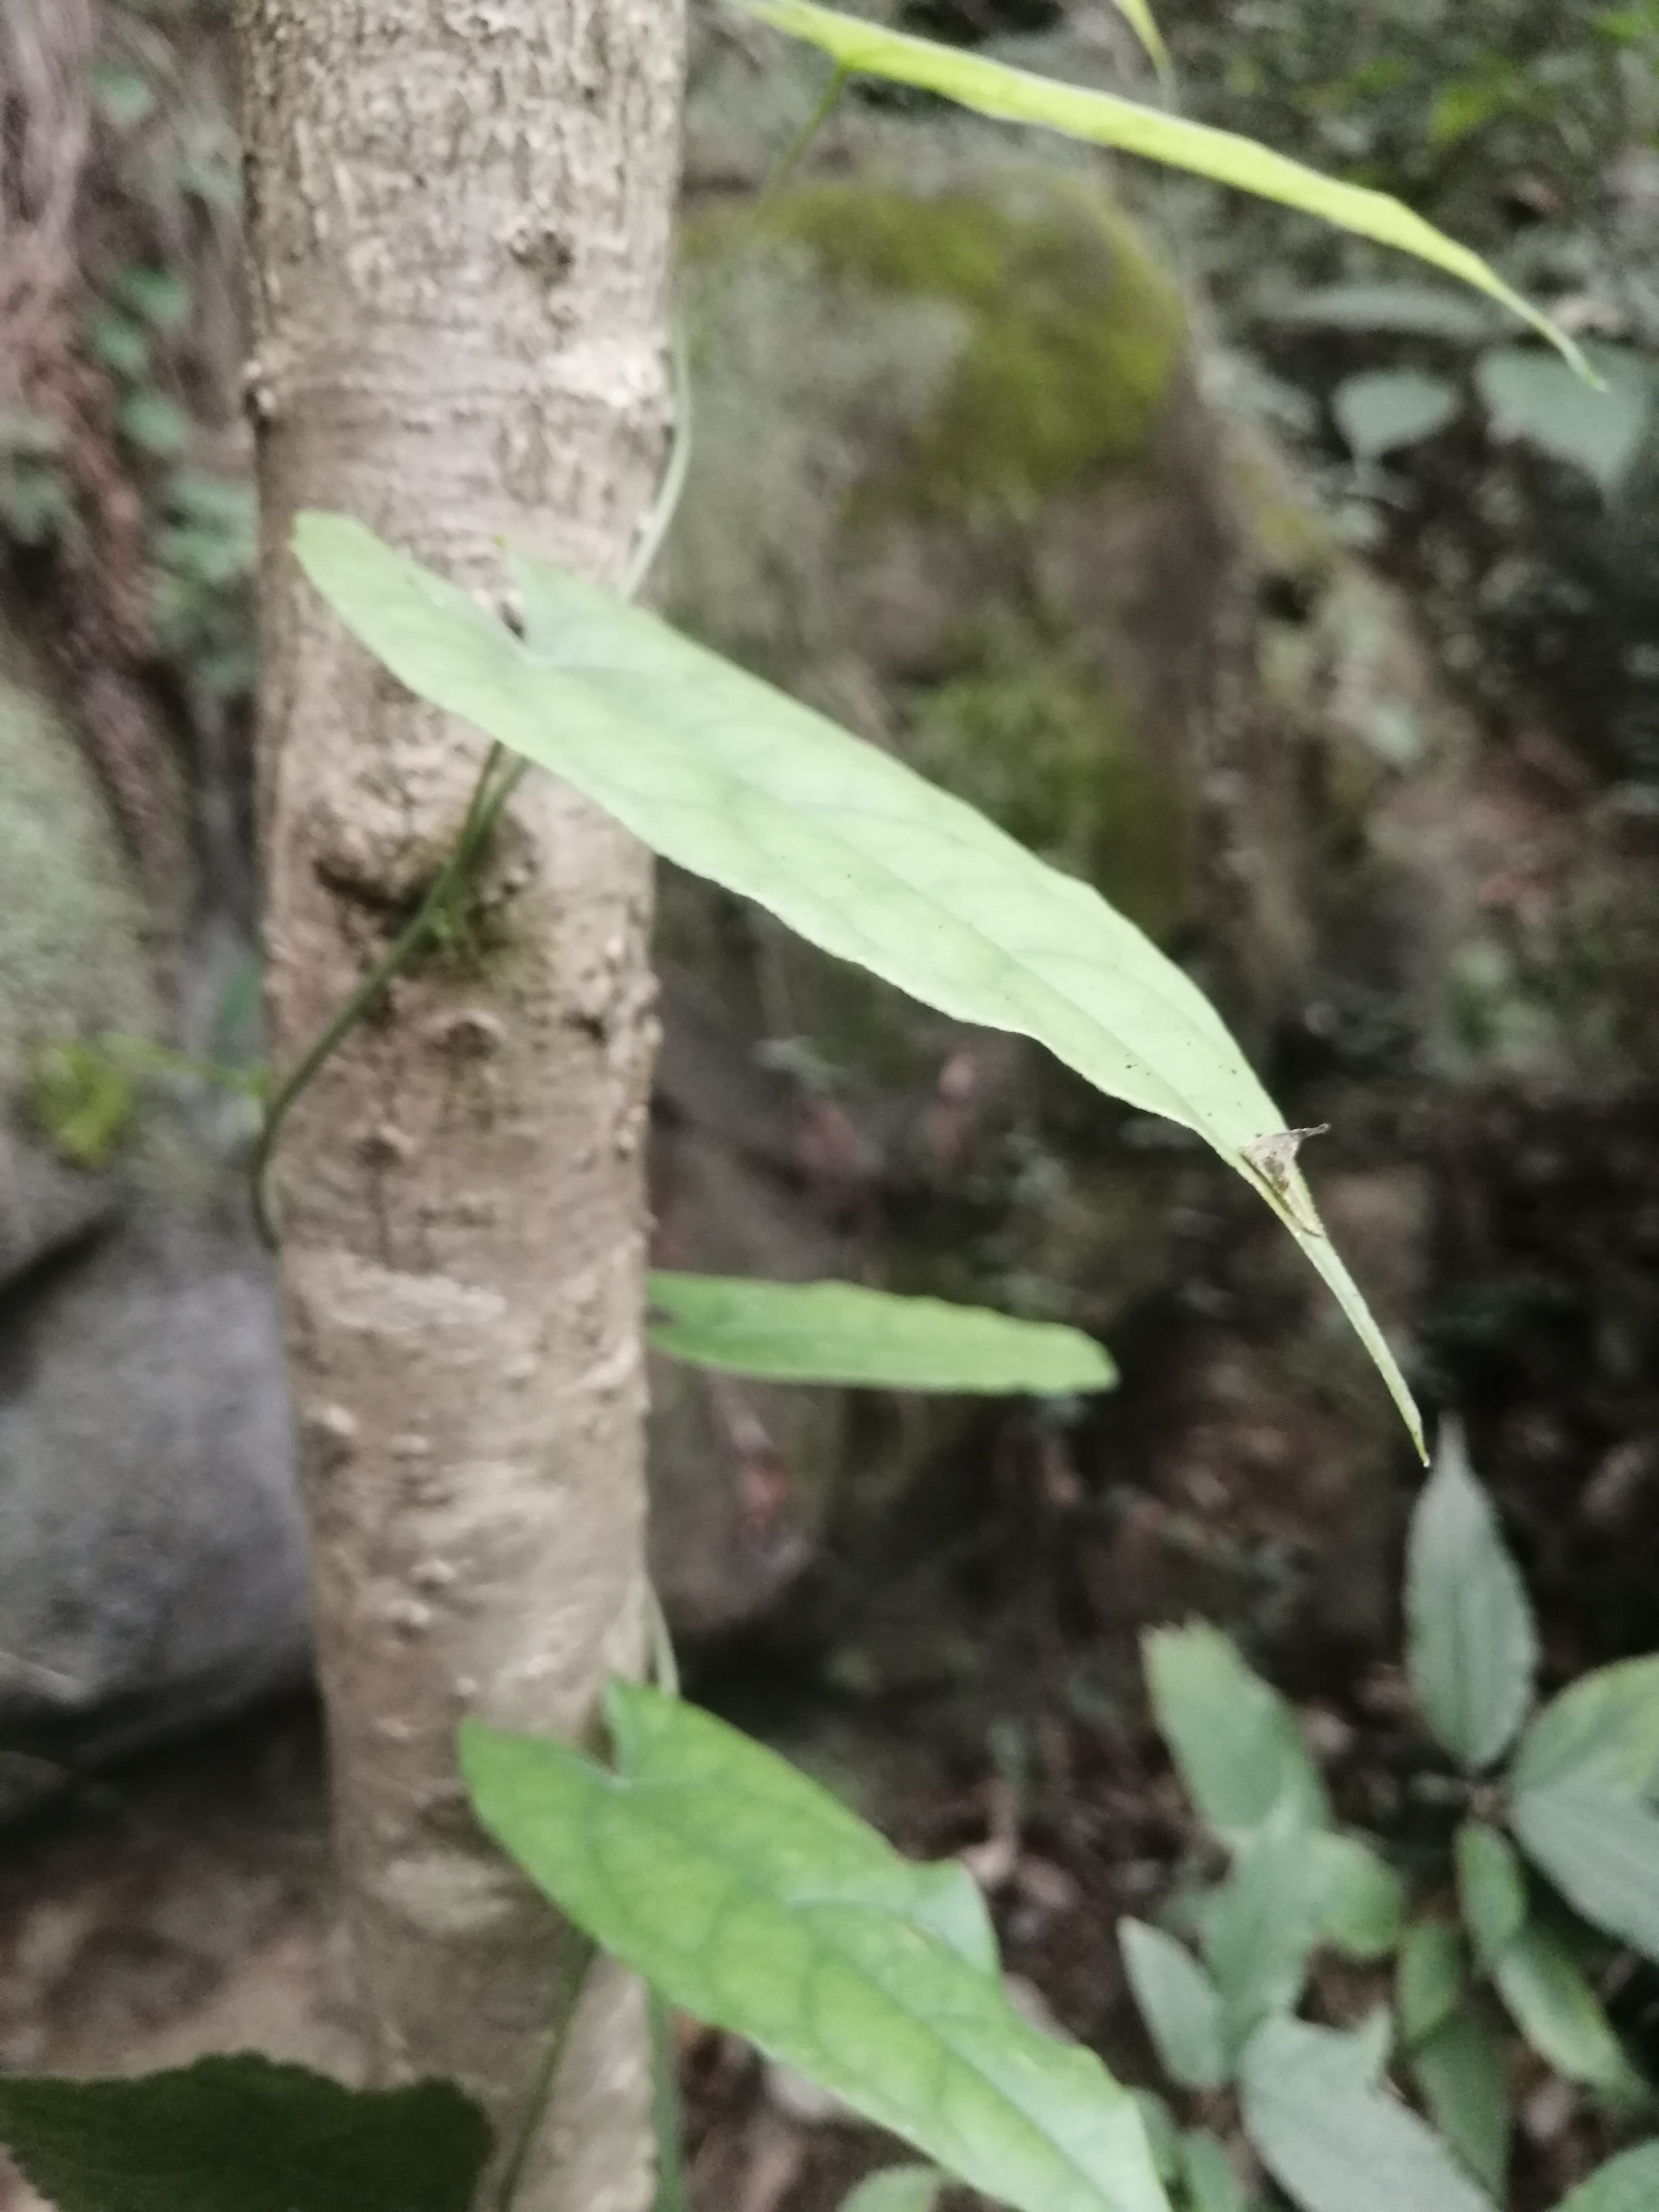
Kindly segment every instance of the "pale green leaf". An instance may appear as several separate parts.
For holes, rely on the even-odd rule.
[[[840,2212],[933,2212],[949,2178],[934,2166],[913,2165],[884,2169],[866,2179],[843,2201]]]
[[[1024,2212],[1167,2212],[1136,2106],[1091,2052],[1042,2033],[1012,2008],[999,1980],[950,1938],[962,1871],[912,1866],[830,1796],[767,1750],[705,1713],[643,1686],[612,1682],[605,1703],[619,1766],[613,1773],[560,1744],[463,1725],[462,1770],[483,1822],[566,1916],[685,2011],[749,2039],[974,2187]],[[942,1927],[937,1903],[943,1886],[953,1901]]]
[[[1473,1474],[1458,1425],[1443,1422],[1431,1477],[1424,1487],[1412,1520],[1407,1552],[1406,1598],[1408,1662],[1414,1687],[1436,1738],[1468,1770],[1489,1766],[1506,1748],[1521,1724],[1531,1696],[1537,1655],[1532,1613],[1518,1573],[1504,1545],[1490,1501]]]
[[[1340,282],[1297,295],[1279,311],[1281,319],[1297,325],[1377,333],[1419,335],[1467,341],[1491,336],[1495,323],[1492,308],[1437,283],[1401,280]]]
[[[1603,383],[1599,390],[1587,384],[1556,356],[1530,347],[1516,346],[1493,349],[1483,355],[1476,368],[1476,384],[1497,434],[1521,440],[1585,471],[1608,495],[1617,490],[1640,449],[1655,389],[1653,370],[1642,356],[1629,349],[1600,346],[1586,349]]]
[[[1639,2104],[1647,2094],[1581,1968],[1554,1935],[1534,1920],[1516,1937],[1493,1964],[1492,1978],[1504,2004],[1532,2048],[1558,2072],[1622,2104]]]
[[[1434,2124],[1471,2173],[1501,2203],[1504,2195],[1511,2127],[1511,2112],[1503,2051],[1486,2023],[1468,2010],[1459,2009],[1412,2054],[1413,2074]]]
[[[1183,2087],[1200,2090],[1217,2088],[1226,2080],[1229,2069],[1223,2036],[1221,1997],[1209,1975],[1182,1943],[1156,1928],[1127,1917],[1119,1922],[1119,1941],[1131,1989],[1165,2072]]]
[[[1556,2212],[1652,2212],[1659,2203],[1659,2140],[1635,2147],[1605,2164],[1560,2203]]]
[[[1268,2014],[1292,2011],[1302,1996],[1317,1936],[1320,1899],[1306,1831],[1278,1820],[1241,1845],[1231,1873],[1208,1901],[1203,1924],[1205,1958],[1221,1996],[1224,2039],[1235,2054]]]
[[[1408,368],[1370,370],[1345,379],[1332,393],[1332,409],[1339,429],[1357,461],[1373,461],[1435,434],[1455,418],[1460,404],[1455,387],[1445,378]]]
[[[59,2212],[467,2212],[490,2142],[484,2118],[457,2088],[435,2082],[389,2091],[355,2091],[300,2067],[246,2055],[205,2057],[182,2069],[126,2079],[79,2081],[0,2075],[0,2142],[35,2191]]]
[[[1279,1692],[1250,1669],[1226,1635],[1196,1622],[1184,1628],[1153,1631],[1143,1641],[1144,1665],[1154,1713],[1194,1806],[1210,1827],[1224,1840],[1237,1841],[1258,1831],[1282,1808],[1304,1827],[1327,1826],[1330,1810],[1322,1780],[1305,1746],[1294,1711]]]
[[[1271,2174],[1303,2212],[1492,2212],[1491,2201],[1456,2163],[1425,2124],[1384,2090],[1366,2086],[1339,2036],[1301,2021],[1281,2018],[1267,2021],[1246,2048],[1240,2072],[1245,2130]]]
[[[1396,1980],[1396,2000],[1403,2042],[1410,2048],[1431,2038],[1456,2011],[1465,1984],[1465,1952],[1457,1930],[1443,1922],[1425,1921],[1414,1923],[1407,1931],[1401,1948]]]
[[[1087,885],[1045,866],[970,808],[925,782],[890,754],[860,740],[600,588],[536,563],[515,564],[527,641],[488,616],[467,593],[428,573],[344,517],[301,516],[295,542],[306,572],[358,638],[411,690],[566,779],[665,856],[764,906],[811,941],[961,1020],[1032,1036],[1108,1093],[1194,1128],[1258,1190],[1297,1237],[1360,1334],[1413,1431],[1421,1430],[1399,1366],[1319,1222],[1300,1171],[1268,1152],[1284,1122],[1211,1006],[1188,978]]]
[[[1243,137],[1125,100],[1012,68],[983,55],[942,46],[799,0],[738,0],[746,11],[781,31],[820,47],[842,69],[916,86],[994,118],[1036,125],[1157,161],[1317,216],[1342,228],[1414,255],[1498,300],[1535,327],[1576,364],[1583,358],[1571,339],[1507,284],[1474,253],[1446,237],[1400,202],[1372,189],[1328,178]]]
[[[1659,1655],[1616,1663],[1587,1674],[1561,1692],[1532,1721],[1522,1738],[1512,1769],[1512,1787],[1520,1793],[1541,1790],[1559,1784],[1603,1785],[1634,1797],[1650,1796],[1659,1781]]]
[[[1244,2191],[1224,2145],[1214,2136],[1200,2130],[1183,2134],[1180,2146],[1181,2176],[1190,2212],[1249,2212]]]
[[[1358,1838],[1332,1832],[1315,1834],[1310,1841],[1315,1877],[1319,1886],[1319,1934],[1346,1955],[1359,1961],[1376,1961],[1392,1954],[1400,1939],[1406,1903],[1405,1886],[1395,1870]]]
[[[1525,1877],[1518,1856],[1504,1835],[1485,1823],[1470,1820],[1461,1826],[1455,1839],[1455,1860],[1460,1907],[1479,1961],[1488,1970],[1524,1925],[1528,1911]]]
[[[1144,2087],[1136,2087],[1131,2092],[1141,2117],[1154,2168],[1160,2180],[1167,2185],[1177,2179],[1179,2168],[1178,2135],[1170,2106],[1160,2094]]]
[[[1517,1793],[1510,1809],[1512,1826],[1528,1855],[1583,1917],[1659,1962],[1659,1817],[1635,1800],[1601,1784],[1563,1783],[1547,1789]]]
[[[657,1349],[690,1363],[773,1381],[967,1393],[1059,1395],[1106,1389],[1116,1382],[1115,1370],[1102,1347],[1079,1331],[927,1298],[898,1297],[840,1281],[800,1285],[658,1272],[649,1277],[650,1340]]]

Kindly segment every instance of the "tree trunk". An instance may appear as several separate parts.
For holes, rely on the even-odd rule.
[[[525,781],[471,890],[462,943],[422,960],[326,1066],[286,1125],[278,1183],[283,1283],[342,1855],[364,2028],[379,2077],[449,2076],[483,2102],[504,2150],[525,2118],[555,2002],[556,1925],[472,1824],[456,1773],[453,1735],[462,1713],[574,1737],[589,1726],[602,1677],[638,1667],[643,1650],[642,1149],[655,1030],[647,956],[651,877],[643,850],[564,787],[539,775]],[[287,548],[296,510],[338,508],[486,594],[499,592],[501,540],[614,580],[661,466],[667,423],[665,328],[683,59],[678,0],[238,0],[257,353],[248,369],[263,500],[261,800],[273,1058],[290,1066],[428,885],[459,828],[483,750],[475,733],[412,702],[372,666],[306,587]],[[650,2199],[647,2056],[639,1990],[609,1967],[589,1978],[559,2086],[517,2200],[521,2212],[635,2212]]]

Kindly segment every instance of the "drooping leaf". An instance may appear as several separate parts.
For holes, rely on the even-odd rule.
[[[884,2169],[866,2179],[843,2200],[840,2212],[933,2212],[943,2191],[948,2185],[948,2177],[934,2166],[913,2165]]]
[[[1368,370],[1343,380],[1331,396],[1333,413],[1344,440],[1358,461],[1376,461],[1394,452],[1431,437],[1455,418],[1460,404],[1456,388],[1448,379],[1411,368]]]
[[[1090,2052],[1044,2034],[1024,2020],[961,1934],[963,1870],[912,1866],[831,1797],[769,1751],[696,1709],[642,1686],[613,1682],[605,1702],[618,1767],[611,1772],[563,1745],[463,1725],[462,1770],[483,1822],[568,1917],[684,2009],[749,2039],[973,2186],[1024,2212],[1167,2212],[1135,2105]]]
[[[1518,1794],[1540,1791],[1559,1784],[1606,1786],[1633,1797],[1651,1796],[1659,1782],[1659,1654],[1616,1663],[1586,1674],[1557,1696],[1530,1723],[1522,1739],[1512,1769],[1512,1785]]]
[[[1409,1928],[1401,1948],[1396,1980],[1396,1999],[1402,2039],[1409,2049],[1428,2039],[1450,2018],[1459,2005],[1465,1983],[1465,1954],[1457,1929],[1443,1922],[1422,1921]]]
[[[1659,2140],[1634,2147],[1601,2166],[1560,2203],[1556,2212],[1650,2212],[1659,2202]]]
[[[514,565],[527,631],[522,642],[471,599],[343,517],[307,514],[296,523],[295,545],[307,575],[356,635],[410,689],[572,783],[662,855],[763,905],[811,941],[959,1019],[1032,1036],[1104,1091],[1195,1129],[1256,1189],[1290,1230],[1346,1311],[1420,1443],[1420,1423],[1397,1363],[1327,1237],[1294,1162],[1270,1173],[1259,1154],[1284,1123],[1214,1011],[1186,975],[1088,886],[1048,866],[975,812],[904,766],[600,588],[536,562]]]
[[[1466,2008],[1459,2008],[1412,2052],[1412,2071],[1435,2126],[1476,2179],[1501,2203],[1504,2196],[1511,2126],[1511,2113],[1503,2051],[1484,2021]]]
[[[1534,1919],[1515,1938],[1493,1964],[1492,1978],[1505,2006],[1533,2049],[1558,2072],[1622,2104],[1638,2105],[1647,2094],[1583,1972],[1554,1934]]]
[[[490,2143],[487,2124],[476,2106],[452,2085],[433,2083],[386,2092],[354,2091],[302,2068],[245,2055],[202,2059],[182,2069],[126,2079],[82,2081],[0,2075],[0,2141],[32,2186],[60,2212],[467,2212]]]
[[[1223,2036],[1221,1996],[1209,1976],[1183,1944],[1156,1928],[1127,1917],[1119,1922],[1119,1942],[1132,1991],[1165,2071],[1183,2087],[1200,2090],[1218,2087],[1227,2078],[1229,2069]]]
[[[1397,200],[1373,190],[1326,177],[1243,137],[1122,99],[1012,68],[983,55],[941,46],[800,0],[738,0],[746,11],[782,32],[820,47],[843,69],[915,86],[994,118],[1032,125],[1163,163],[1322,218],[1344,229],[1414,255],[1495,298],[1534,325],[1575,363],[1581,358],[1571,341],[1474,253],[1449,239]]]
[[[1616,492],[1640,448],[1655,391],[1653,371],[1640,355],[1626,347],[1596,346],[1588,350],[1603,384],[1600,390],[1589,386],[1554,356],[1525,345],[1492,349],[1482,356],[1476,368],[1476,384],[1498,435],[1523,440],[1540,451],[1585,471],[1606,495]]]
[[[1503,1753],[1522,1723],[1530,1697],[1536,1663],[1536,1641],[1531,1611],[1518,1573],[1503,1543],[1491,1503],[1472,1472],[1459,1426],[1444,1422],[1431,1474],[1413,1516],[1407,1552],[1406,1600],[1410,1674],[1430,1725],[1443,1746],[1469,1770],[1485,1769]]]
[[[1366,2086],[1337,2036],[1302,2021],[1276,2017],[1264,2023],[1245,2051],[1240,2072],[1245,2130],[1274,2179],[1304,2212],[1492,2212],[1491,2202],[1421,2120],[1384,2090]]]
[[[1547,1789],[1517,1793],[1511,1806],[1510,1820],[1526,1851],[1583,1917],[1659,1962],[1659,1816],[1638,1802],[1602,1784],[1563,1783]]]
[[[1248,2212],[1246,2196],[1224,2145],[1215,2136],[1201,2130],[1191,2130],[1182,2136],[1180,2146],[1180,2174],[1191,2212]]]
[[[1153,1631],[1143,1641],[1144,1666],[1155,1715],[1194,1807],[1217,1835],[1233,1842],[1252,1835],[1282,1808],[1291,1819],[1310,1828],[1328,1826],[1330,1811],[1323,1782],[1306,1748],[1294,1711],[1280,1694],[1248,1667],[1230,1639],[1215,1629],[1195,1622],[1185,1628]]]
[[[1370,1963],[1391,1955],[1400,1940],[1406,1904],[1405,1885],[1395,1869],[1358,1838],[1333,1832],[1314,1834],[1310,1840],[1315,1877],[1319,1886],[1319,1936],[1352,1959]]]
[[[1171,66],[1169,52],[1148,0],[1115,0],[1115,4],[1133,29],[1161,78],[1168,80]]]
[[[895,1296],[843,1282],[793,1284],[659,1272],[649,1277],[650,1340],[657,1349],[690,1363],[772,1381],[966,1393],[1058,1395],[1103,1390],[1116,1382],[1115,1369],[1102,1347],[1080,1331],[927,1298]]]
[[[1504,1835],[1483,1822],[1470,1820],[1461,1825],[1455,1841],[1455,1862],[1461,1911],[1480,1964],[1488,1969],[1523,1927],[1528,1910],[1525,1877],[1518,1856]]]
[[[1203,1929],[1206,1960],[1221,1996],[1223,2031],[1228,2051],[1237,2054],[1266,2016],[1293,2009],[1302,1996],[1318,1932],[1320,1898],[1306,1832],[1279,1819],[1241,1845],[1230,1874],[1208,1902]]]

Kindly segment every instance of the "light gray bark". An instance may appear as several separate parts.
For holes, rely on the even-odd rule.
[[[282,1269],[337,1807],[365,2027],[382,2078],[442,2074],[465,2084],[509,2137],[523,2112],[553,2008],[554,1923],[474,1828],[454,1771],[453,1729],[462,1714],[573,1736],[590,1726],[599,1680],[642,1657],[641,1155],[655,1025],[647,956],[651,885],[646,854],[567,789],[538,775],[524,783],[475,886],[470,945],[420,965],[329,1065],[288,1123],[278,1169]],[[371,667],[306,587],[286,549],[295,512],[343,509],[453,576],[494,593],[502,538],[612,580],[656,483],[667,432],[665,325],[682,66],[679,0],[239,0],[256,333],[248,394],[259,426],[263,534],[262,825],[274,1058],[289,1066],[386,942],[454,839],[483,750],[475,734],[412,702]],[[518,2201],[526,2212],[635,2212],[649,2200],[648,2077],[639,1990],[610,1969],[590,1982],[554,2112]]]

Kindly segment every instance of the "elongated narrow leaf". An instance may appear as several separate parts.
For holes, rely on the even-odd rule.
[[[843,2201],[840,2212],[933,2212],[949,2178],[934,2166],[914,2165],[885,2169],[867,2178]]]
[[[1204,1920],[1205,1958],[1221,1997],[1223,2029],[1228,2050],[1236,2054],[1267,2014],[1292,2010],[1302,1996],[1318,1932],[1320,1899],[1306,1831],[1276,1822],[1242,1845],[1229,1876],[1211,1899]]]
[[[60,2212],[467,2212],[489,2148],[489,2130],[479,2111],[455,2087],[437,2082],[386,2092],[356,2092],[304,2069],[244,2055],[204,2058],[182,2069],[128,2079],[88,2081],[0,2075],[0,2141],[33,2188]]]
[[[1103,93],[1052,80],[799,0],[738,0],[746,11],[779,30],[820,47],[842,68],[916,86],[994,118],[1032,125],[1157,161],[1301,210],[1431,264],[1493,297],[1534,326],[1578,368],[1583,357],[1570,338],[1508,285],[1474,253],[1446,237],[1402,204],[1376,191],[1328,178],[1243,137]]]
[[[1215,2136],[1195,2130],[1182,2136],[1180,2146],[1181,2176],[1191,2212],[1249,2212],[1244,2191],[1224,2146]]]
[[[1085,884],[1048,866],[981,817],[904,766],[597,586],[536,563],[515,565],[527,636],[522,642],[471,599],[344,518],[308,514],[297,522],[295,544],[308,576],[356,635],[410,689],[569,781],[660,854],[768,908],[811,941],[961,1020],[1033,1036],[1103,1091],[1190,1127],[1206,1138],[1276,1211],[1343,1305],[1420,1443],[1420,1424],[1398,1364],[1322,1227],[1301,1173],[1273,1146],[1284,1121],[1202,993],[1138,930]]]
[[[1467,2009],[1458,2009],[1412,2053],[1413,2074],[1434,2124],[1471,2173],[1499,2203],[1504,2200],[1511,2131],[1511,2112],[1502,2049],[1483,2021]]]
[[[1144,1639],[1143,1659],[1152,1707],[1190,1798],[1206,1824],[1221,1838],[1235,1843],[1253,1834],[1280,1810],[1305,1827],[1325,1827],[1330,1810],[1322,1780],[1306,1747],[1294,1711],[1279,1693],[1248,1667],[1230,1638],[1213,1628],[1196,1623],[1184,1628],[1153,1631]]]
[[[1168,50],[1148,0],[1114,0],[1118,10],[1132,27],[1161,78],[1167,80],[1170,74],[1170,61]]]
[[[1408,1930],[1401,1948],[1396,1980],[1396,2002],[1402,2039],[1409,2049],[1428,2039],[1454,2014],[1462,1999],[1466,1977],[1465,1949],[1456,1929],[1443,1922],[1419,1922]]]
[[[1487,1970],[1523,1927],[1528,1910],[1525,1877],[1519,1858],[1507,1838],[1485,1823],[1471,1820],[1462,1825],[1455,1838],[1455,1856],[1460,1907],[1478,1959]]]
[[[1422,2122],[1384,2090],[1367,2087],[1336,2037],[1302,2021],[1275,2018],[1261,2027],[1244,2053],[1240,2076],[1245,2130],[1273,2178],[1303,2212],[1492,2212],[1491,2201]]]
[[[1443,1425],[1432,1474],[1423,1491],[1412,1520],[1407,1553],[1406,1598],[1410,1674],[1427,1718],[1438,1741],[1466,1767],[1475,1771],[1489,1765],[1504,1751],[1522,1723],[1530,1697],[1536,1662],[1536,1642],[1531,1611],[1517,1571],[1504,1546],[1491,1503],[1472,1472],[1459,1427],[1449,1420]]]
[[[1522,1794],[1547,1789],[1558,1784],[1603,1785],[1633,1797],[1652,1796],[1659,1784],[1659,1655],[1616,1663],[1587,1674],[1561,1692],[1533,1720],[1522,1737],[1512,1770],[1513,1787]]]
[[[1647,2094],[1583,1971],[1553,1934],[1534,1920],[1508,1946],[1493,1965],[1493,1980],[1507,2009],[1534,2050],[1559,2073],[1622,2104],[1639,2105]]]
[[[1132,1991],[1165,2071],[1182,2086],[1198,2090],[1218,2088],[1227,2079],[1229,2066],[1223,2038],[1221,1996],[1208,1974],[1182,1943],[1158,1929],[1128,1917],[1119,1921],[1119,1941]]]
[[[1109,1389],[1117,1379],[1112,1363],[1099,1346],[1080,1331],[927,1298],[894,1296],[841,1281],[800,1285],[658,1272],[649,1277],[650,1339],[656,1348],[690,1363],[774,1381],[965,1393],[1062,1395]]]
[[[1559,2203],[1556,2212],[1651,2212],[1659,2203],[1659,2144],[1658,2141],[1636,2146],[1603,2166]]]
[[[612,1773],[563,1746],[465,1724],[461,1735],[462,1769],[483,1822],[569,1918],[684,2010],[750,2039],[975,2188],[1024,2212],[1167,2212],[1135,2105],[1090,2052],[1042,2034],[1015,2012],[981,1958],[963,1955],[958,1926],[960,1869],[918,1869],[784,1761],[709,1716],[647,1688],[613,1682],[605,1702],[619,1767]]]
[[[1560,1784],[1551,1788],[1517,1794],[1511,1807],[1511,1821],[1525,1849],[1572,1905],[1588,1920],[1659,1962],[1659,1818],[1644,1806],[1604,1785]]]
[[[1316,1834],[1310,1838],[1314,1877],[1318,1886],[1318,1933],[1352,1960],[1370,1962],[1391,1956],[1401,1937],[1406,1905],[1405,1886],[1396,1871],[1358,1838],[1332,1832]]]

